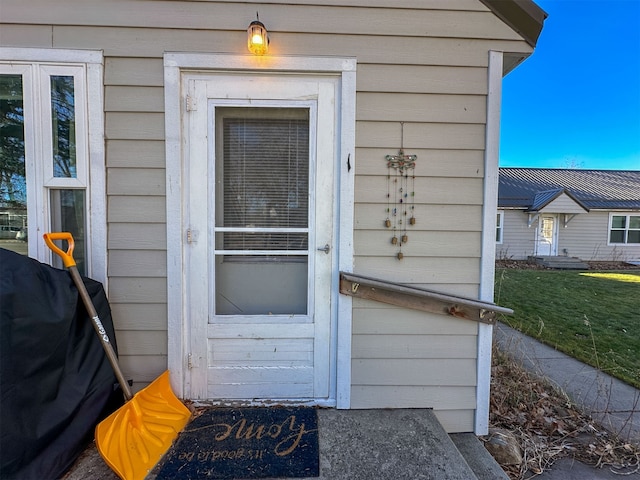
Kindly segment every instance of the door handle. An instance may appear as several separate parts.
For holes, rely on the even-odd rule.
[[[317,248],[318,251],[322,251],[326,254],[329,254],[330,250],[330,248],[329,244],[325,244],[325,246],[321,248]]]

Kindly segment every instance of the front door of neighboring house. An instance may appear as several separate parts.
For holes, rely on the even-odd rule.
[[[336,355],[332,327],[336,323],[332,301],[332,261],[335,254],[334,209],[337,141],[336,112],[338,84],[336,78],[269,74],[195,74],[188,77],[188,111],[187,116],[185,217],[188,223],[188,244],[185,250],[187,341],[190,354],[186,382],[189,398],[216,401],[257,402],[290,401],[322,404],[333,396],[331,377]]]
[[[538,224],[536,247],[536,255],[545,256],[553,256],[557,255],[557,227],[558,223],[556,215],[541,215]]]

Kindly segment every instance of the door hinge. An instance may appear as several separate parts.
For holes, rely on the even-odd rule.
[[[198,232],[189,228],[186,231],[186,241],[188,244],[197,243]]]
[[[187,363],[188,369],[192,369],[193,367],[192,359],[192,355],[190,352],[188,355]]]
[[[186,111],[193,111],[197,110],[197,108],[195,100],[192,96],[188,95],[186,97]]]

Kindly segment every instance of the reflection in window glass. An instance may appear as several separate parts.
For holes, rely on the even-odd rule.
[[[27,200],[25,166],[24,127],[22,75],[0,75],[0,247],[27,255]]]
[[[86,259],[86,230],[85,207],[85,190],[58,189],[51,189],[51,225],[52,231],[61,232],[70,232],[73,236],[75,243],[75,247],[73,255],[80,273],[86,275],[87,270]],[[62,268],[61,260],[56,256],[54,256],[54,266]]]
[[[76,149],[75,114],[74,76],[51,76],[51,109],[52,119],[53,167],[54,177],[76,178]]]
[[[612,219],[612,228],[625,228],[626,226],[626,216],[613,216]]]

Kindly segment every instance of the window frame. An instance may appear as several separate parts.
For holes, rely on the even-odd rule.
[[[496,214],[497,217],[496,222],[496,244],[502,244],[503,242],[504,230],[504,211],[500,210],[498,210]]]
[[[25,139],[25,168],[28,173],[26,181],[30,208],[28,210],[28,255],[44,263],[52,264],[53,255],[41,238],[42,233],[50,231],[52,220],[50,201],[51,190],[80,189],[85,191],[84,213],[86,221],[86,259],[87,275],[101,282],[107,290],[106,211],[106,174],[105,169],[103,75],[103,55],[102,51],[31,48],[16,48],[0,47],[0,65],[3,73],[21,75],[23,80]],[[43,160],[51,157],[51,117],[40,113],[50,111],[51,98],[49,81],[50,75],[74,76],[74,80],[77,163],[77,173],[75,178],[62,178],[53,176],[53,164]]]
[[[607,236],[607,244],[611,246],[640,246],[640,242],[628,242],[629,231],[640,231],[640,228],[630,228],[630,217],[640,217],[640,212],[631,213],[615,212],[609,212],[609,218]],[[611,242],[611,235],[613,231],[620,231],[624,232],[624,242]],[[613,221],[614,217],[625,217],[625,228],[613,228]]]

